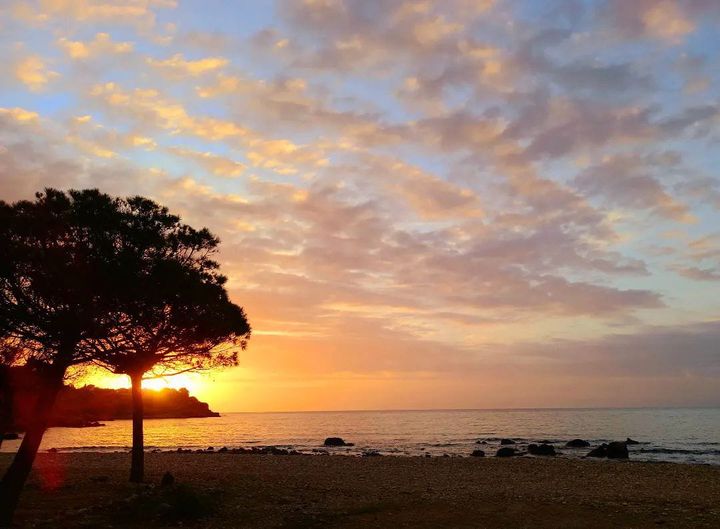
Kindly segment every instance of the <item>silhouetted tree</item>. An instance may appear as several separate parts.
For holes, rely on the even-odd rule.
[[[19,449],[0,483],[0,526],[10,525],[24,483],[30,471],[47,425],[49,414],[69,367],[92,360],[80,343],[107,335],[114,319],[109,317],[115,309],[115,303],[105,294],[107,281],[119,272],[123,221],[122,203],[95,190],[63,192],[48,189],[43,193],[37,193],[35,201],[22,201],[12,204],[0,201],[0,322],[0,340],[13,342],[21,351],[22,361],[36,372],[41,382],[37,390],[32,423],[28,425]]]
[[[117,279],[125,298],[121,303],[123,310],[110,336],[91,342],[94,361],[114,373],[128,375],[131,382],[133,405],[133,437],[130,478],[131,482],[142,482],[144,474],[143,404],[142,379],[148,373],[164,376],[237,364],[238,351],[245,346],[251,330],[243,309],[230,301],[224,286],[226,278],[218,273],[218,264],[211,258],[220,241],[205,229],[197,230],[181,223],[179,218],[148,199],[135,198],[128,201],[131,218],[139,223],[130,227],[129,239],[135,243],[134,249],[147,265],[141,275],[132,274]]]

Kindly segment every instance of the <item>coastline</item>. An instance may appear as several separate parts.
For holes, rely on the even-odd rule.
[[[720,522],[720,468],[706,465],[534,458],[469,458],[292,456],[220,453],[163,453],[147,453],[147,491],[155,491],[162,475],[169,470],[179,483],[218,501],[214,511],[197,526],[265,528],[284,527],[511,527],[646,528],[663,526],[675,528],[715,528]],[[126,482],[130,456],[120,453],[62,453],[40,454],[21,502],[18,519],[22,527],[162,527],[171,524],[161,517],[140,523],[119,519],[139,490]],[[10,454],[0,454],[0,469],[10,463]]]

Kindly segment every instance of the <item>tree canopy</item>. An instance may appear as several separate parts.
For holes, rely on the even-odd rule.
[[[224,286],[227,279],[218,272],[219,265],[211,258],[219,242],[207,229],[196,230],[180,222],[179,218],[150,200],[141,197],[113,198],[96,190],[68,191],[45,189],[34,201],[0,202],[0,339],[3,364],[18,363],[30,368],[39,375],[41,382],[34,405],[33,424],[29,425],[16,456],[0,483],[0,526],[9,523],[45,431],[50,411],[69,368],[92,362],[132,376],[135,403],[133,458],[142,453],[142,394],[139,383],[143,373],[159,365],[168,370],[203,368],[237,363],[238,351],[243,348],[251,332],[243,309],[230,301]]]

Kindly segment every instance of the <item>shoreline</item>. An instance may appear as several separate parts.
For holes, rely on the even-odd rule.
[[[604,463],[661,464],[673,465],[704,466],[720,469],[720,463],[695,461],[649,460],[630,457],[626,459],[616,459],[604,457],[594,457],[575,455],[559,452],[553,456],[534,455],[527,452],[518,452],[509,458],[492,454],[476,457],[469,453],[426,454],[384,453],[373,450],[362,452],[334,449],[326,447],[319,447],[309,451],[297,451],[290,445],[261,445],[229,448],[223,447],[213,450],[179,447],[174,449],[145,447],[145,454],[167,454],[219,456],[239,455],[254,456],[287,456],[330,457],[356,458],[379,457],[405,459],[516,459],[527,459],[549,461],[580,461]],[[94,455],[129,454],[131,450],[130,445],[122,447],[55,448],[41,449],[37,454],[89,454]],[[16,451],[0,451],[0,457],[13,457]]]
[[[146,456],[148,486],[133,487],[126,482],[130,455],[123,453],[68,453],[40,453],[20,506],[18,522],[27,527],[163,527],[170,525],[161,519],[120,524],[118,519],[141,490],[156,495],[161,476],[169,470],[179,484],[219,502],[213,511],[197,527],[299,528],[304,527],[472,527],[501,528],[513,526],[547,528],[646,528],[662,526],[677,528],[715,528],[720,522],[720,467],[694,464],[652,463],[636,461],[595,461],[561,458],[519,457],[515,458],[425,457],[342,457],[266,455],[260,454],[149,452]],[[11,454],[0,454],[0,468],[4,469],[10,462]]]
[[[595,461],[614,460],[641,463],[659,463],[707,466],[720,468],[720,460],[716,457],[709,460],[697,460],[687,459],[693,452],[661,448],[647,449],[641,446],[650,443],[638,443],[641,447],[629,445],[627,458],[592,457],[588,454],[600,445],[594,444],[587,447],[567,447],[562,443],[553,443],[554,455],[532,453],[527,449],[533,445],[521,441],[508,447],[503,445],[476,443],[444,446],[450,450],[444,451],[435,446],[430,449],[389,448],[379,449],[370,444],[350,444],[345,446],[297,445],[283,443],[265,444],[257,442],[243,445],[207,447],[203,448],[198,445],[174,447],[145,445],[145,453],[178,454],[207,454],[290,455],[357,457],[424,458],[452,458],[517,459],[521,458],[533,459],[584,461]],[[112,446],[92,445],[73,447],[54,446],[40,449],[39,453],[52,454],[119,454],[128,453],[131,448],[129,444],[122,446]],[[16,451],[22,438],[15,440],[6,440],[0,448],[0,456],[7,455],[12,456]],[[508,457],[497,455],[497,450],[510,448],[516,452]],[[475,451],[484,452],[478,456]]]

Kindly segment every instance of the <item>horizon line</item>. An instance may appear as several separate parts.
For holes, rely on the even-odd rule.
[[[712,404],[708,405],[665,405],[643,406],[609,406],[559,407],[517,407],[495,408],[412,408],[358,409],[318,410],[275,410],[253,411],[243,410],[237,411],[217,411],[221,414],[249,414],[320,413],[370,413],[413,412],[459,412],[482,411],[506,412],[519,411],[585,411],[630,410],[683,410],[696,409],[700,410],[713,409],[720,409],[720,404]]]

